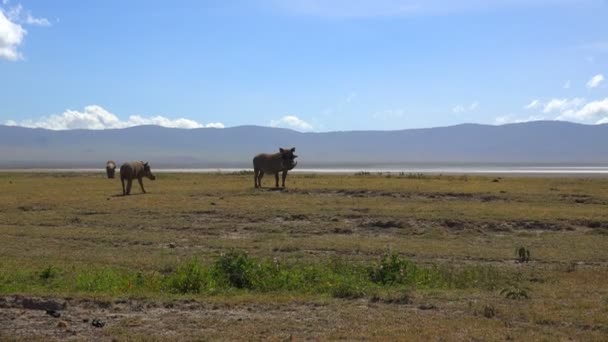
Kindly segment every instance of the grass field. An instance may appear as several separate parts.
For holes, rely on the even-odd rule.
[[[0,339],[94,338],[147,340],[218,339],[307,339],[524,340],[606,340],[608,328],[608,179],[484,177],[368,174],[348,175],[289,174],[286,190],[254,189],[252,174],[158,174],[155,182],[144,180],[149,194],[142,195],[136,182],[131,196],[122,197],[119,179],[105,179],[102,174],[0,174]],[[517,261],[520,247],[530,252],[530,262]],[[56,307],[62,317],[55,318],[44,311]],[[93,319],[104,323],[104,327],[93,327]],[[275,181],[266,176],[264,184],[270,186]]]

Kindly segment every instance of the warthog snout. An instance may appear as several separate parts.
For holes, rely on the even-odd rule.
[[[151,169],[148,163],[145,163],[144,166],[144,176],[151,180],[155,180],[157,178],[152,174]]]

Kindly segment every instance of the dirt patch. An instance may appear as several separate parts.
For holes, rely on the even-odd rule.
[[[588,195],[578,194],[561,194],[559,197],[568,202],[572,202],[578,204],[599,204],[603,205],[607,203],[606,202]]]
[[[372,220],[366,223],[365,226],[372,228],[380,228],[384,229],[395,228],[403,228],[404,226],[405,225],[401,222],[396,220],[385,220],[379,219],[381,220]]]
[[[428,199],[435,200],[458,201],[464,200],[485,202],[494,201],[508,201],[508,198],[488,193],[476,193],[454,192],[407,192],[387,191],[360,189],[324,189],[306,190],[290,189],[288,193],[318,196],[340,196],[357,198],[376,197],[387,197],[399,199]]]
[[[317,338],[337,328],[348,327],[349,322],[344,316],[342,311],[334,307],[316,303],[295,303],[277,304],[247,303],[237,304],[205,302],[185,300],[164,303],[144,300],[125,300],[105,301],[66,299],[50,299],[31,297],[7,296],[0,299],[0,339],[6,338],[20,340],[43,339],[58,339],[111,340],[116,336],[138,336],[148,338],[177,340],[199,338],[203,336],[213,339],[242,339],[244,333],[261,339],[270,338],[287,339],[291,336],[303,336],[307,338]],[[64,303],[56,317],[38,309],[46,307],[50,303]],[[358,309],[358,303],[351,304],[344,302],[341,306]],[[38,303],[32,307],[30,303]]]

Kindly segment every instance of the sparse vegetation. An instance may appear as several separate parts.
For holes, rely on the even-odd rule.
[[[286,191],[253,191],[250,174],[160,174],[147,193],[123,200],[119,183],[94,174],[0,174],[0,183],[14,182],[0,193],[0,234],[3,240],[0,250],[0,301],[10,297],[72,298],[66,316],[83,306],[83,311],[92,311],[90,297],[103,302],[96,314],[107,323],[100,331],[128,339],[139,330],[146,339],[175,316],[175,327],[191,326],[193,331],[222,331],[210,336],[220,339],[233,331],[250,331],[249,336],[279,338],[287,331],[297,337],[336,339],[368,339],[372,331],[382,332],[377,339],[394,339],[407,333],[433,340],[457,331],[466,339],[502,340],[508,335],[515,339],[547,338],[598,340],[608,326],[605,301],[608,253],[607,223],[608,179],[585,179],[501,178],[499,183],[488,177],[380,175],[309,175],[293,173]],[[3,303],[1,309],[0,330],[19,320],[24,310]],[[29,319],[54,319],[48,315],[31,315]],[[122,311],[116,316],[109,308],[119,306]],[[179,327],[175,336],[189,339]],[[299,319],[306,316],[314,330]],[[551,322],[551,330],[538,322]],[[156,310],[140,310],[149,304]],[[463,331],[461,326],[476,327]],[[574,202],[585,197],[585,203]]]
[[[528,289],[516,286],[512,286],[507,288],[502,289],[500,293],[505,297],[505,298],[514,300],[529,299]]]

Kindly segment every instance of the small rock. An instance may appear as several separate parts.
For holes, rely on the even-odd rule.
[[[101,328],[105,326],[105,322],[102,321],[98,319],[93,319],[91,325],[92,323],[92,326],[99,328]]]
[[[62,320],[58,322],[57,327],[60,328],[66,328],[68,327],[68,323],[65,321]]]
[[[46,310],[46,314],[47,314],[55,318],[59,318],[61,316],[60,312],[58,312],[55,310]]]
[[[89,321],[89,319],[88,318],[84,318],[82,321],[84,322],[82,323],[88,323]]]
[[[214,206],[217,204],[214,202],[210,202],[210,205]]]
[[[168,246],[170,248],[176,248],[176,244],[174,243],[169,243]]]
[[[438,308],[435,305],[431,304],[421,304],[418,308],[421,310],[432,310]]]

